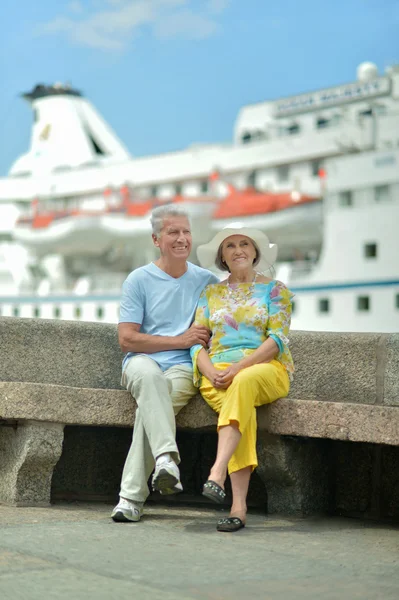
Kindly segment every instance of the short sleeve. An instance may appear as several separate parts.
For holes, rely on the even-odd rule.
[[[195,315],[194,324],[204,326],[210,329],[209,324],[209,310],[207,297],[205,288],[201,294],[198,303]],[[191,357],[193,365],[193,380],[195,386],[199,387],[200,383],[201,374],[198,368],[197,363],[197,358],[200,351],[203,347],[200,343],[191,347],[190,352]]]
[[[126,279],[122,287],[122,291],[120,305],[120,310],[119,323],[123,323],[125,322],[142,324],[144,315],[144,296],[141,289],[140,283],[137,278],[133,276]]]
[[[294,295],[284,284],[277,281],[270,292],[268,304],[269,313],[267,327],[267,335],[275,341],[278,346],[280,355],[288,351],[289,340],[288,338],[291,321],[292,305],[291,300]]]
[[[210,284],[216,284],[220,283],[220,278],[215,275],[216,274],[211,273],[211,275],[208,282],[208,286]]]

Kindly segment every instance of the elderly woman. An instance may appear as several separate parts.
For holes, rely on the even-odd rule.
[[[211,469],[208,481],[203,485],[203,495],[219,503],[223,503],[225,496],[224,485],[228,470],[231,481],[233,500],[229,517],[218,521],[217,531],[235,531],[245,526],[247,509],[246,500],[251,472],[257,467],[256,440],[256,407],[272,402],[288,395],[291,375],[294,369],[287,338],[290,326],[292,293],[280,282],[264,276],[260,272],[269,270],[276,259],[277,249],[260,230],[246,228],[225,228],[215,236],[211,242],[198,248],[197,255],[202,266],[208,268],[215,265],[221,270],[230,272],[228,278],[220,283],[208,285],[201,295],[196,313],[195,324],[207,326],[211,332],[211,340],[207,351],[200,344],[191,348],[194,371],[194,382],[209,405],[218,413],[218,446],[216,460]]]

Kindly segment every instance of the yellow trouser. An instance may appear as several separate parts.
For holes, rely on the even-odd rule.
[[[213,410],[219,413],[218,428],[228,425],[233,421],[237,422],[242,435],[239,443],[228,465],[228,472],[232,473],[249,466],[253,469],[258,465],[256,450],[256,434],[257,424],[255,407],[270,403],[281,397],[287,396],[290,384],[287,372],[283,365],[275,359],[268,363],[257,364],[244,369],[237,374],[228,389],[217,389],[213,387],[209,380],[202,376],[201,380],[200,391],[203,397]],[[228,367],[230,363],[216,363],[214,368],[222,370]]]

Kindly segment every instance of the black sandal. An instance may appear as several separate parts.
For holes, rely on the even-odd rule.
[[[245,527],[245,523],[241,519],[237,517],[230,517],[224,518],[219,520],[216,527],[217,531],[222,532],[234,532],[240,529]]]
[[[211,500],[217,503],[222,504],[226,498],[226,494],[222,487],[213,481],[211,480],[207,480],[203,487],[202,495]]]

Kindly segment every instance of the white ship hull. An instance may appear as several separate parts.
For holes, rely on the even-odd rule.
[[[195,245],[207,241],[215,231],[236,221],[262,229],[279,248],[277,275],[295,291],[293,328],[310,330],[390,332],[399,330],[399,240],[395,224],[399,216],[399,155],[396,150],[399,125],[399,68],[393,67],[382,77],[371,64],[360,65],[358,82],[291,98],[244,107],[238,115],[233,144],[198,146],[160,156],[134,159],[89,102],[68,87],[40,86],[24,96],[33,104],[36,114],[30,151],[15,162],[7,178],[0,179],[0,201],[17,207],[20,215],[10,232],[16,245],[28,251],[25,259],[20,251],[16,261],[0,257],[0,316],[15,316],[117,322],[120,285],[130,270],[154,259],[157,254],[152,243],[149,216],[152,206],[174,202],[185,207],[191,217]]]

